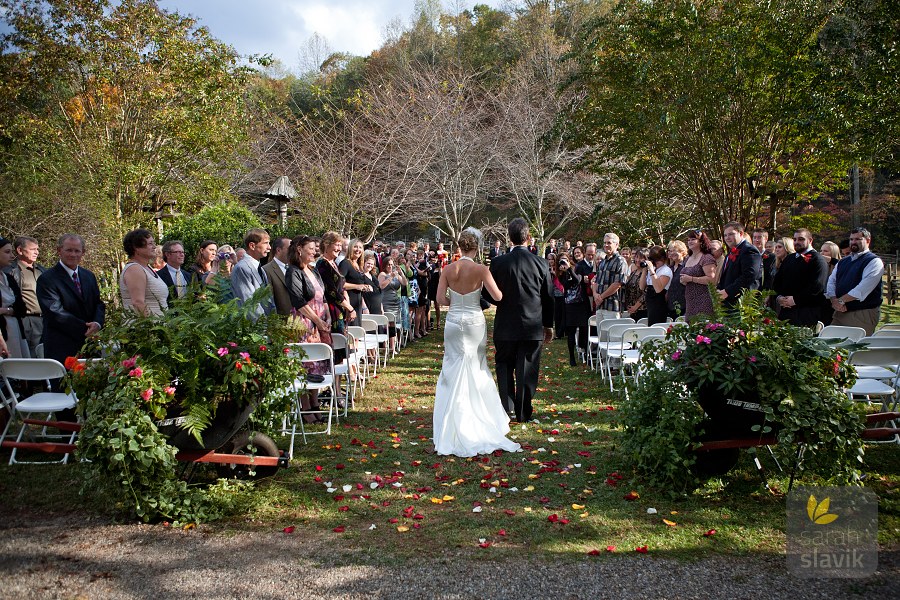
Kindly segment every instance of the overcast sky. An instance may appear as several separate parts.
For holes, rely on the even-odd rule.
[[[415,0],[159,0],[160,7],[196,17],[217,38],[231,45],[242,55],[270,53],[291,70],[296,70],[298,63],[298,52],[316,32],[325,38],[331,50],[349,52],[355,55],[366,56],[382,45],[385,26],[397,18],[407,27],[414,9]],[[503,5],[504,0],[462,0],[458,3],[466,8],[481,3],[496,7]]]

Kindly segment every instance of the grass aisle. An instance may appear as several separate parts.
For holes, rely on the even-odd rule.
[[[618,448],[620,437],[616,407],[619,398],[607,393],[598,374],[568,365],[565,341],[556,341],[544,350],[535,413],[541,424],[516,425],[510,435],[525,448],[522,453],[503,453],[470,459],[436,456],[431,443],[433,395],[442,360],[442,331],[435,332],[408,347],[371,383],[352,414],[328,439],[318,435],[295,452],[295,467],[263,486],[263,495],[249,515],[253,527],[296,527],[297,532],[311,529],[368,552],[377,560],[442,554],[454,547],[466,552],[488,552],[500,556],[525,550],[535,554],[581,556],[593,552],[635,553],[636,549],[685,557],[715,553],[784,552],[784,497],[762,489],[749,456],[742,457],[741,468],[690,497],[675,499],[665,493],[644,488],[628,469]],[[876,475],[878,494],[891,496],[883,505],[882,540],[886,542],[898,540],[897,447],[871,452],[875,466],[888,468],[887,475]],[[772,477],[770,484],[786,489],[787,481]],[[234,519],[230,524],[245,527],[249,519]]]

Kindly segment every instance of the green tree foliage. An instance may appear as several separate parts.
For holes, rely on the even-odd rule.
[[[812,61],[816,37],[827,14],[820,0],[759,2],[755,0],[722,1],[701,3],[690,0],[639,1],[623,0],[608,14],[589,21],[573,56],[580,71],[571,84],[585,96],[567,115],[571,142],[590,149],[585,166],[599,173],[612,174],[626,183],[623,192],[635,198],[665,196],[695,208],[701,224],[717,226],[733,218],[752,224],[766,211],[775,216],[779,204],[812,194],[845,169],[827,129],[815,118],[818,108],[812,92],[815,70]],[[758,182],[757,194],[748,185],[749,177]]]
[[[166,229],[164,239],[183,241],[185,248],[188,265],[199,248],[200,242],[210,239],[215,241],[220,245],[229,244],[236,248],[243,245],[244,236],[249,229],[263,226],[257,216],[242,204],[235,202],[229,202],[205,207],[196,214],[180,218]]]
[[[137,224],[145,223],[168,202],[177,201],[180,211],[191,212],[209,199],[228,195],[227,171],[245,139],[243,96],[246,68],[239,66],[235,50],[217,41],[192,19],[161,10],[153,0],[1,0],[0,7],[9,30],[0,39],[0,161],[5,205],[13,194],[20,209],[4,225],[15,231],[52,235],[71,228],[85,234],[110,263],[116,261],[121,233]],[[65,218],[60,222],[45,222],[47,208],[64,208]]]

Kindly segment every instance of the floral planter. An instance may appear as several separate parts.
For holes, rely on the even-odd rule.
[[[168,439],[168,443],[180,450],[215,450],[225,445],[243,426],[256,406],[256,402],[239,402],[229,399],[218,404],[215,414],[209,426],[203,430],[202,435],[203,442],[202,446],[193,435],[182,428],[184,417],[178,412],[169,412],[166,419],[156,422],[157,428]]]
[[[710,384],[698,388],[697,398],[698,402],[708,416],[708,420],[702,424],[705,431],[704,440],[723,439],[738,437],[746,437],[760,433],[760,429],[754,430],[754,426],[763,426],[766,422],[766,414],[760,404],[757,392],[733,392],[727,395]]]

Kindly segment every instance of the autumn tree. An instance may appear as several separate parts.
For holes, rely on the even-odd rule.
[[[246,72],[235,52],[189,18],[162,10],[151,0],[0,0],[7,31],[0,39],[0,163],[3,173],[3,204],[17,209],[4,214],[0,226],[11,231],[51,236],[72,228],[89,236],[94,250],[102,250],[110,264],[116,262],[122,232],[138,224],[148,224],[154,214],[175,202],[179,211],[190,211],[209,201],[228,196],[229,174],[245,139],[243,97]],[[58,209],[59,218],[47,213]]]

